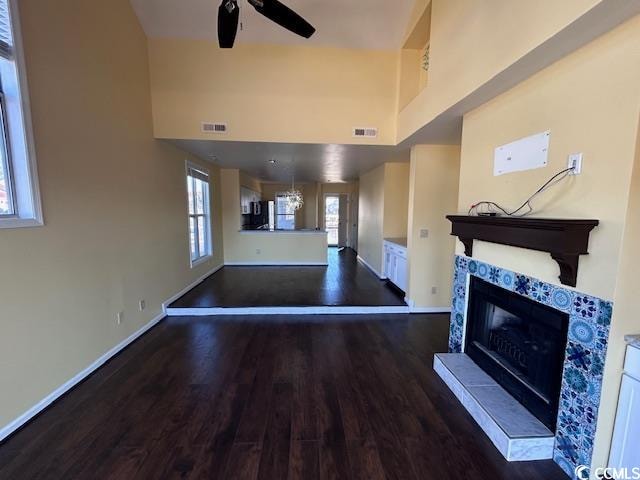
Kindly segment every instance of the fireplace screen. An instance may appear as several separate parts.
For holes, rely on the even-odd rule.
[[[566,314],[479,279],[473,276],[470,289],[466,341],[466,353],[482,368],[551,430],[555,431],[569,318]]]

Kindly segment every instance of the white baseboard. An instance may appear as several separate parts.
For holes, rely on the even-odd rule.
[[[5,439],[35,417],[59,398],[81,382],[129,345],[161,321],[166,316],[199,316],[222,315],[356,315],[426,313],[443,313],[452,309],[448,308],[430,308],[424,309],[406,306],[352,307],[329,306],[315,307],[260,307],[238,308],[169,308],[170,304],[201,283],[212,274],[224,267],[220,264],[162,303],[162,312],[138,330],[105,353],[83,370],[48,395],[21,415],[0,429],[0,442]],[[358,256],[359,260],[379,277],[381,276],[363,260]]]
[[[438,314],[451,313],[451,307],[409,307],[410,313],[415,314]]]
[[[255,307],[221,308],[217,307],[207,308],[167,308],[167,315],[172,317],[179,316],[217,316],[260,315],[264,316],[273,315],[364,315],[407,314],[411,312],[408,306],[314,306],[312,307]]]
[[[225,262],[225,266],[328,266],[328,262]]]
[[[405,301],[409,307],[410,313],[417,314],[432,314],[447,313],[451,313],[451,307],[447,306],[443,307],[416,307],[415,302],[407,297],[405,297]]]
[[[383,275],[374,268],[359,255],[357,255],[357,260],[359,261],[373,273],[380,279],[383,280],[387,278],[383,276]]]
[[[226,265],[220,264],[209,271],[190,284],[184,288],[182,290],[165,301],[162,305],[163,312],[166,313],[168,306],[197,286],[205,280],[210,276],[220,270]]]
[[[35,405],[7,425],[0,429],[0,441],[2,441],[16,431],[66,393],[89,376],[122,350],[141,336],[161,321],[166,315],[162,313],[155,317],[147,324],[101,356],[90,365],[44,398]]]
[[[219,265],[176,294],[166,301],[162,303],[162,312],[155,317],[145,325],[105,353],[97,359],[91,364],[72,378],[56,389],[28,410],[8,424],[0,428],[0,442],[19,429],[49,406],[59,398],[85,379],[125,348],[161,321],[161,320],[167,316],[166,311],[169,305],[217,271],[221,269],[224,265]]]

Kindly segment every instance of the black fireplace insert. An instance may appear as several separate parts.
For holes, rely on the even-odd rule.
[[[555,432],[569,320],[569,315],[484,281],[476,277],[471,277],[465,351],[474,361],[553,432]]]

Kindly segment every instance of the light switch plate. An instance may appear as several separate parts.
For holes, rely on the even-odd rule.
[[[428,238],[429,234],[429,230],[427,229],[421,229],[420,232],[420,238]]]

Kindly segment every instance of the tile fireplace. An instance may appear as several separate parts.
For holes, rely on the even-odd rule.
[[[456,256],[449,344],[449,353],[460,354],[475,365],[513,399],[549,429],[553,438],[553,458],[572,478],[577,465],[591,465],[603,372],[613,306],[610,302],[463,256]],[[481,399],[476,386],[466,393],[475,402]],[[441,366],[446,355],[436,359],[436,364]]]

